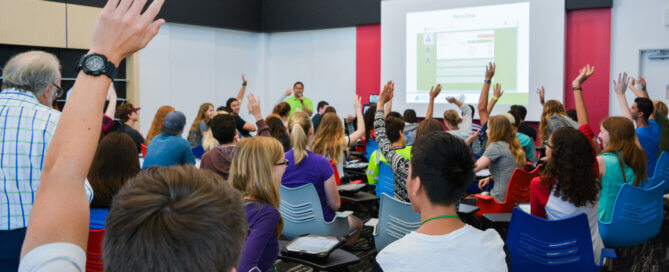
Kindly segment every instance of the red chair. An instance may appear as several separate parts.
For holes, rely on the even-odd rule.
[[[511,213],[516,203],[530,202],[530,186],[531,180],[538,174],[538,168],[531,173],[517,168],[514,171],[508,185],[505,201],[501,203],[496,201],[493,196],[478,194],[475,195],[477,202],[477,206],[481,209],[475,213],[479,218],[482,214],[493,213]]]
[[[100,230],[89,230],[89,236],[86,255],[87,255],[86,264],[86,272],[100,272],[104,271],[103,258],[103,252],[102,247],[104,236],[105,230],[104,229]]]
[[[334,162],[333,160],[329,160],[334,171],[335,181],[336,179],[336,184],[338,187],[341,183],[340,175],[339,175],[338,171],[337,166]]]
[[[145,144],[141,144],[141,149],[142,157],[146,157],[147,147]]]

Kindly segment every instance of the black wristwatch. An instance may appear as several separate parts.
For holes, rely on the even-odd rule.
[[[490,79],[486,79],[485,78],[484,83],[491,84],[492,81]]]
[[[91,54],[82,56],[77,65],[75,71],[77,73],[82,70],[89,75],[98,76],[103,74],[107,76],[113,80],[117,75],[118,70],[116,66],[103,55],[95,53]]]

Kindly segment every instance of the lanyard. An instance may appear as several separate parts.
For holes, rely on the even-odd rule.
[[[438,216],[430,218],[429,218],[425,220],[421,223],[421,226],[428,222],[429,221],[436,219],[445,218],[456,218],[460,220],[460,217],[456,215],[446,215],[444,216]]]

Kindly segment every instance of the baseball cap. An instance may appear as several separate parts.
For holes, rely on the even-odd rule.
[[[186,122],[186,117],[182,112],[178,111],[172,111],[167,114],[165,118],[165,122],[160,131],[167,134],[171,134],[175,135],[179,133],[184,127]]]
[[[117,118],[121,118],[124,116],[131,114],[131,113],[139,111],[142,108],[137,107],[133,107],[135,106],[131,103],[127,103],[118,107],[116,111],[116,116]]]

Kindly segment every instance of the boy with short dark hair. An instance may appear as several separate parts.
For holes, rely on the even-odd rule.
[[[400,155],[409,160],[411,157],[412,146],[405,146],[405,136],[403,132],[406,123],[401,119],[389,116],[385,121],[387,137],[392,144],[393,149]],[[387,160],[379,150],[375,150],[370,157],[367,170],[367,179],[369,184],[377,184],[379,177],[379,168],[381,163],[387,163]]]

